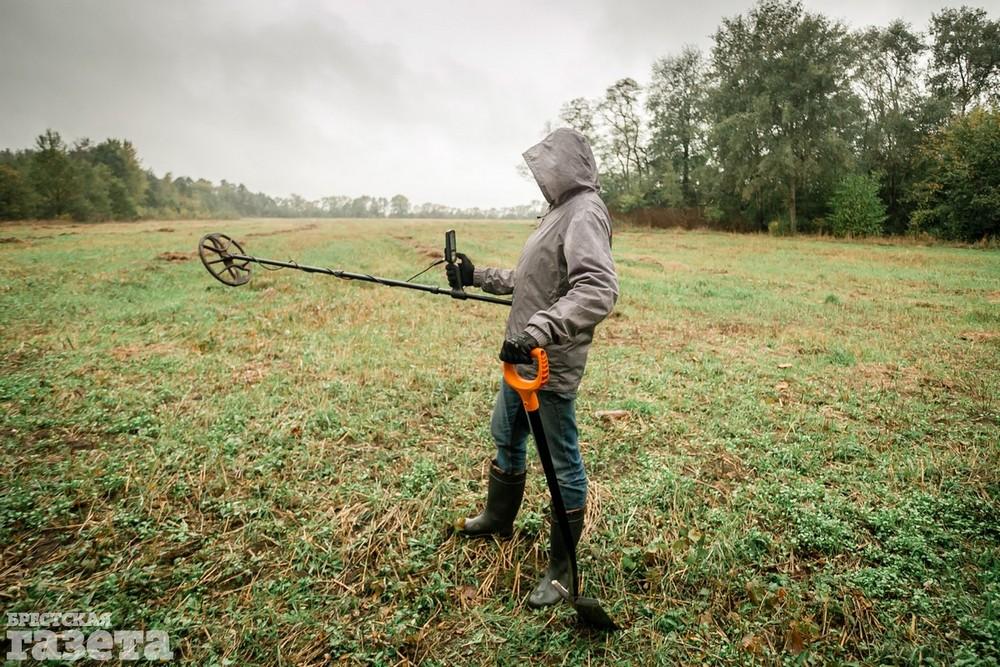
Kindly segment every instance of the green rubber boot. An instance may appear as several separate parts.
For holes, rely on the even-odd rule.
[[[565,543],[553,512],[550,521],[550,557],[548,566],[540,581],[528,598],[528,605],[533,608],[540,608],[552,605],[562,600],[561,594],[550,584],[553,579],[558,580],[566,590],[571,590],[571,574],[570,552]],[[585,507],[568,511],[567,516],[574,547],[578,544],[583,531],[584,523]]]
[[[504,473],[493,460],[491,465],[486,505],[484,510],[475,517],[457,519],[455,527],[460,534],[470,537],[477,537],[495,535],[502,537],[509,537],[513,535],[513,524],[522,502],[525,488],[526,471],[515,473]]]

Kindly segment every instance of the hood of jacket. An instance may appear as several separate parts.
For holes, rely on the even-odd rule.
[[[598,191],[598,178],[596,162],[591,148],[585,137],[578,131],[568,128],[558,128],[544,139],[524,152],[523,157],[547,202],[553,206],[558,206],[571,194],[582,189]]]

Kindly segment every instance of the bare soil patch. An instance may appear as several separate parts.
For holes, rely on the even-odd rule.
[[[258,232],[246,234],[244,238],[254,238],[269,237],[278,235],[289,234],[305,231],[318,228],[318,224],[307,224],[309,225],[298,226],[290,228],[281,229],[265,232]]]
[[[194,252],[183,252],[167,251],[169,252],[163,252],[156,256],[158,260],[170,262],[183,262],[191,259],[197,254]]]

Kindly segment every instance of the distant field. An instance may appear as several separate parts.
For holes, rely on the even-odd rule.
[[[502,543],[456,539],[449,526],[481,503],[489,455],[488,415],[498,383],[505,308],[285,271],[256,271],[252,284],[233,290],[213,281],[193,254],[205,231],[227,231],[258,255],[406,278],[432,261],[449,226],[477,264],[513,266],[530,223],[251,220],[0,227],[0,611],[111,611],[114,628],[165,628],[179,657],[201,665],[352,663],[373,664],[772,664],[997,664],[1000,654],[1000,251],[688,232],[620,231],[614,241],[623,294],[614,315],[599,329],[577,405],[592,493],[581,556],[585,585],[628,629],[608,637],[579,634],[569,607],[534,613],[523,604],[545,562],[544,512],[548,500],[540,467],[534,461],[515,539]],[[606,423],[594,414],[607,409],[627,409],[628,417]],[[419,278],[443,284],[443,270]]]

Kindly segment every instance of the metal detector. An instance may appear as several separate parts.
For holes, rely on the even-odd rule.
[[[364,281],[391,287],[399,287],[447,296],[455,299],[470,300],[509,306],[512,301],[492,296],[466,293],[460,286],[441,287],[353,272],[300,264],[294,261],[282,261],[248,255],[235,239],[220,233],[211,233],[202,237],[198,245],[199,256],[206,269],[217,280],[230,287],[237,287],[248,283],[251,278],[251,265],[256,264],[266,268],[279,269],[292,269],[309,273],[323,274],[346,280]],[[449,230],[445,236],[445,257],[429,266],[425,271],[443,262],[454,264],[457,257],[455,230]],[[422,271],[411,278],[421,275]]]

